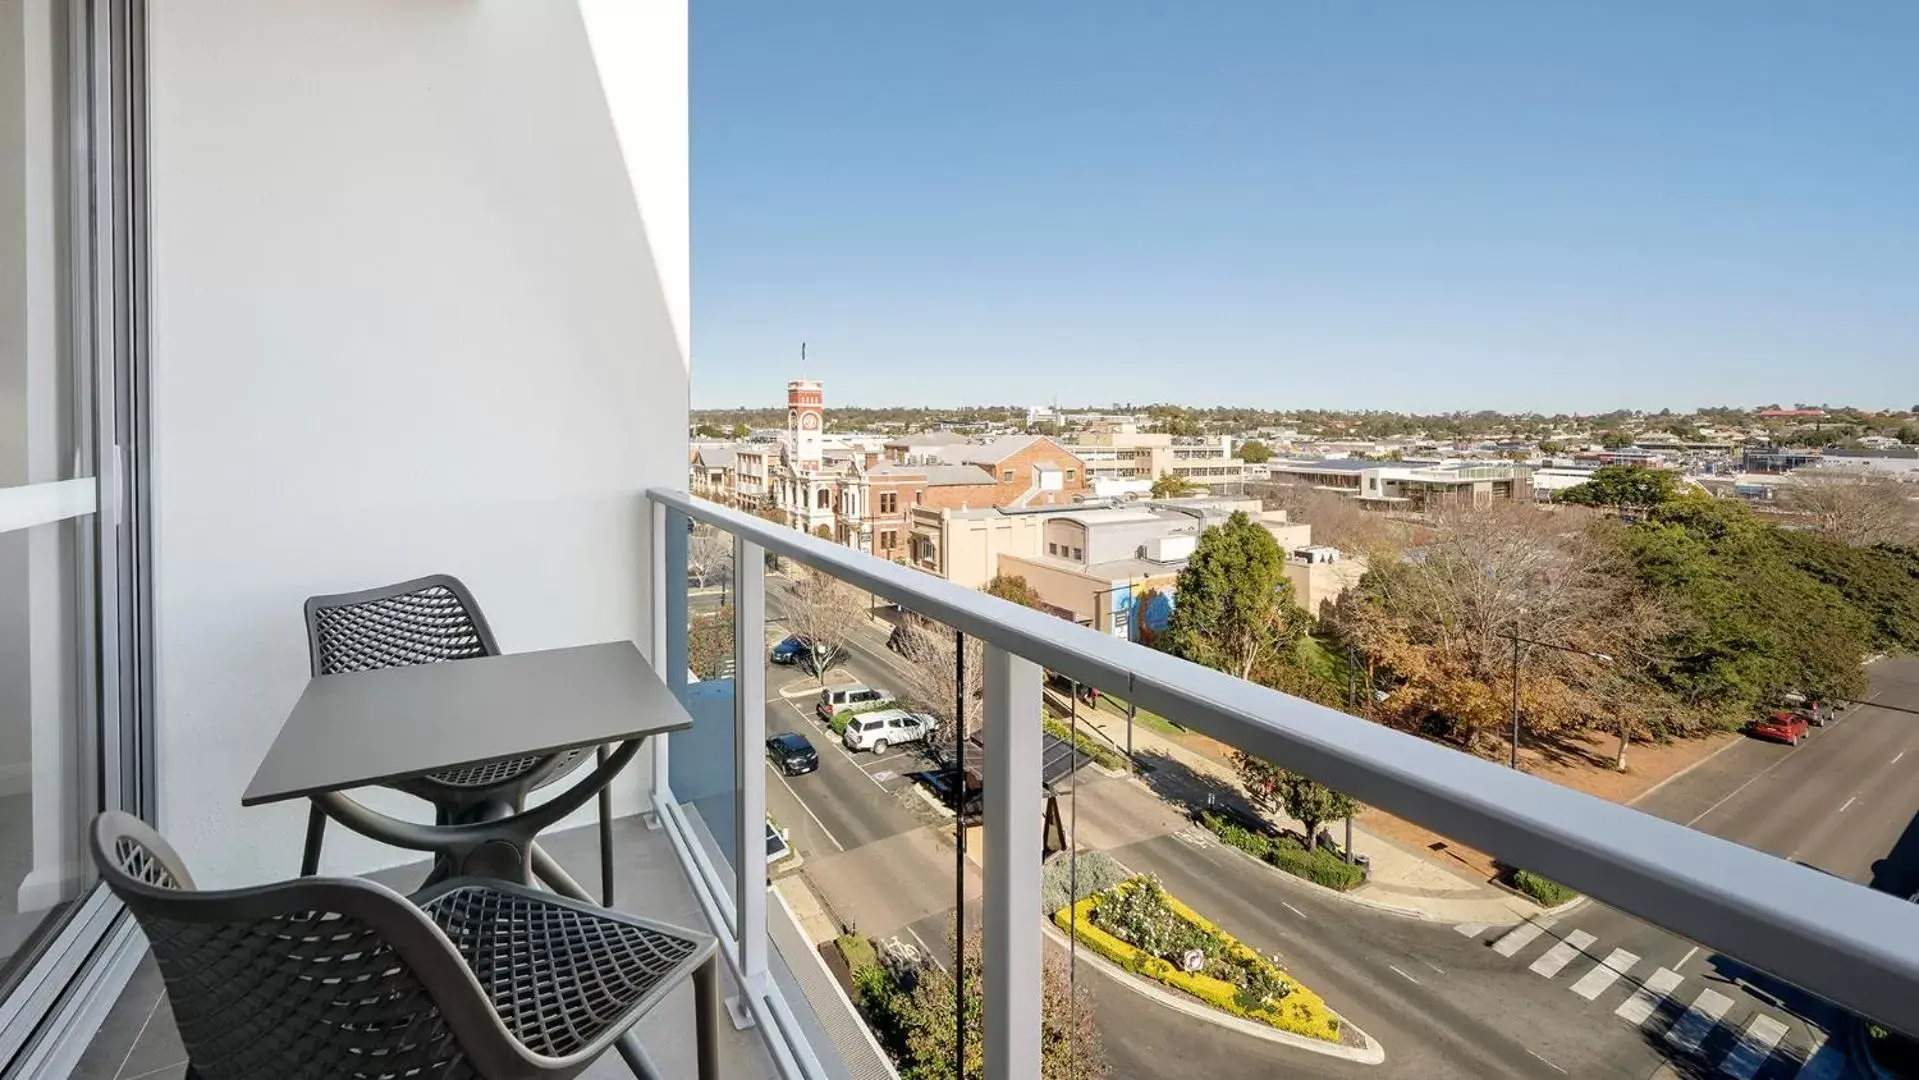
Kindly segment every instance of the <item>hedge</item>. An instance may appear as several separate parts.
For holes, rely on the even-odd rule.
[[[1511,876],[1513,886],[1545,907],[1555,907],[1579,896],[1577,892],[1553,880],[1523,869],[1515,869]]]
[[[875,949],[870,940],[862,935],[852,932],[847,932],[836,938],[836,944],[851,973],[865,966],[878,964],[878,957]]]
[[[1226,950],[1242,963],[1258,963],[1272,970],[1291,987],[1291,992],[1278,1001],[1249,1010],[1240,1003],[1239,989],[1230,982],[1183,970],[1168,961],[1143,952],[1094,924],[1089,915],[1101,898],[1096,895],[1055,913],[1052,921],[1105,958],[1135,974],[1179,990],[1225,1013],[1266,1024],[1277,1029],[1328,1042],[1338,1042],[1340,1022],[1320,997],[1267,960],[1168,894],[1165,902],[1178,917],[1219,936]],[[1134,886],[1140,879],[1134,878],[1113,888],[1121,891]]]
[[[1246,829],[1214,813],[1201,812],[1200,823],[1220,838],[1222,842],[1275,867],[1337,891],[1348,891],[1364,883],[1365,875],[1361,867],[1323,849],[1307,850],[1289,836],[1272,836]]]
[[[828,725],[834,735],[843,735],[852,717],[866,713],[887,709],[901,709],[902,705],[895,701],[884,702],[864,705],[858,707],[841,709],[828,718]]]
[[[1081,755],[1104,767],[1111,769],[1126,769],[1126,759],[1124,755],[1084,735],[1073,732],[1071,727],[1047,716],[1043,721],[1043,728],[1049,734],[1076,747]]]

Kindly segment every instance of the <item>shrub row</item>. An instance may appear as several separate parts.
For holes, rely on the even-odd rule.
[[[1260,1022],[1277,1029],[1329,1042],[1338,1042],[1340,1022],[1318,995],[1300,984],[1271,963],[1169,895],[1166,900],[1175,913],[1201,929],[1218,935],[1240,963],[1263,965],[1291,988],[1283,998],[1247,1009],[1238,988],[1230,982],[1182,970],[1170,962],[1144,952],[1094,924],[1089,914],[1102,898],[1096,895],[1055,913],[1053,921],[1103,957],[1133,973],[1181,991],[1227,1014]],[[1120,891],[1134,886],[1139,878],[1114,887]]]
[[[1357,864],[1350,864],[1334,853],[1321,849],[1307,850],[1289,836],[1272,836],[1247,829],[1217,814],[1202,811],[1200,823],[1226,844],[1284,871],[1337,891],[1348,891],[1364,883],[1364,871]]]
[[[1091,895],[1107,890],[1133,876],[1107,853],[1093,850],[1060,852],[1046,861],[1042,869],[1041,891],[1042,915],[1049,915]],[[1076,874],[1073,861],[1077,858]]]
[[[1043,719],[1044,730],[1049,734],[1076,747],[1081,755],[1108,769],[1122,770],[1126,768],[1126,759],[1124,755],[1086,735],[1073,732],[1069,726],[1051,717]]]
[[[1579,895],[1576,891],[1553,880],[1523,869],[1515,869],[1510,876],[1514,887],[1548,908],[1568,902]]]

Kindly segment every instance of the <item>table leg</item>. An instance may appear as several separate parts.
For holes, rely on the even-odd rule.
[[[612,796],[609,784],[601,788],[598,794],[599,832],[602,895],[601,902],[603,906],[612,907],[615,901],[613,852],[611,831],[612,827]],[[608,754],[607,746],[602,745],[595,750],[598,764],[604,767]]]
[[[318,803],[310,801],[308,822],[302,861],[301,876],[313,876],[317,873],[327,816]]]
[[[695,998],[699,1080],[720,1080],[719,1051],[719,1025],[722,1012],[719,966],[719,956],[717,950],[695,971],[693,978]]]

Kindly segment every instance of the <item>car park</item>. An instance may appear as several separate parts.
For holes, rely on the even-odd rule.
[[[766,749],[769,760],[786,776],[796,776],[816,771],[820,765],[817,751],[806,737],[798,733],[788,731],[775,734],[766,740]]]
[[[895,700],[892,694],[859,682],[824,688],[821,693],[815,710],[820,719],[828,721],[841,712],[871,708],[891,703]]]
[[[926,740],[937,728],[937,720],[928,714],[911,712],[903,709],[879,709],[852,716],[842,737],[845,746],[853,751],[870,750],[877,754],[884,754],[889,747]]]

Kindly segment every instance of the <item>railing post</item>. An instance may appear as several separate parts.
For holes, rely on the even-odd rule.
[[[666,516],[664,538],[666,619],[667,625],[664,653],[666,666],[663,676],[670,690],[683,702],[686,698],[689,669],[688,636],[690,608],[688,569],[690,517],[677,510],[669,510]]]
[[[743,995],[759,994],[767,968],[766,896],[767,892],[765,771],[764,766],[766,691],[762,649],[765,620],[764,548],[736,535],[734,546],[734,704],[736,743],[736,783],[735,787],[739,964]],[[736,1009],[735,1016],[751,1015],[748,1008]]]
[[[1041,667],[989,643],[983,649],[984,834],[984,1075],[990,1080],[1013,1080],[1040,1076],[1042,938],[1039,924],[1042,833]]]
[[[649,505],[650,530],[649,539],[649,654],[654,670],[664,681],[668,673],[666,643],[668,636],[666,573],[667,562],[665,540],[668,507],[652,500]],[[669,796],[669,739],[664,735],[648,740],[652,763],[652,777],[649,795],[656,812],[659,803]]]

